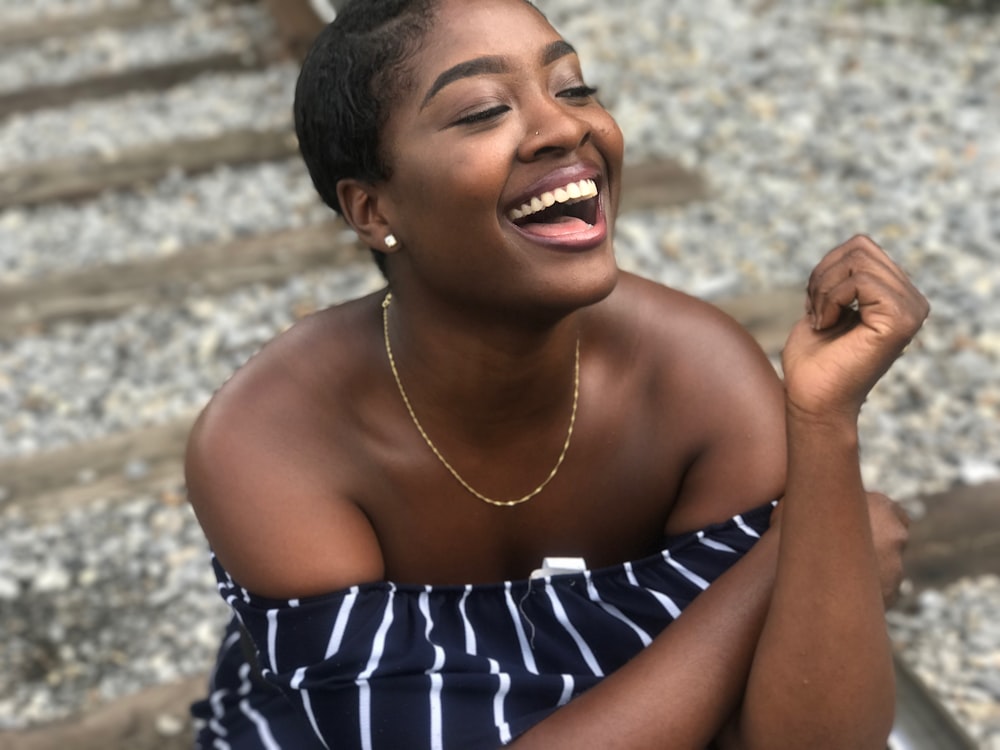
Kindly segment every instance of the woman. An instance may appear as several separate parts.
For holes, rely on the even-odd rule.
[[[873,242],[858,236],[824,257],[810,280],[805,311],[783,353],[784,385],[746,332],[717,310],[690,297],[618,271],[611,246],[622,164],[622,134],[586,84],[572,49],[525,0],[368,0],[351,4],[317,41],[300,74],[295,113],[301,148],[317,188],[380,259],[389,289],[311,316],[277,338],[218,392],[192,433],[187,464],[190,498],[213,549],[220,587],[253,643],[248,653],[231,625],[209,699],[197,706],[203,747],[494,748],[883,748],[892,721],[893,679],[881,597],[897,577],[903,526],[884,497],[865,497],[858,468],[856,420],[865,395],[917,331],[928,304]],[[771,501],[781,496],[781,519],[770,521]]]

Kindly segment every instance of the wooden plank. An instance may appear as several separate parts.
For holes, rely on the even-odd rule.
[[[355,263],[372,263],[358,242],[343,240],[344,225],[339,219],[309,227],[262,234],[229,242],[193,247],[166,258],[93,268],[3,288],[0,297],[0,340],[16,337],[26,331],[38,330],[60,320],[90,320],[119,314],[137,305],[165,304],[182,300],[194,292],[221,295],[241,286],[257,283],[279,283],[288,277],[318,268],[342,267]]]
[[[177,14],[169,0],[145,0],[132,6],[105,9],[95,13],[51,16],[28,22],[0,26],[0,46],[36,44],[50,38],[64,38],[82,36],[101,29],[126,29],[176,18]]]
[[[192,414],[166,424],[142,429],[44,453],[0,461],[0,484],[4,489],[0,503],[0,512],[15,506],[37,523],[54,519],[67,509],[80,506],[97,499],[129,499],[152,488],[164,485],[174,486],[183,479],[182,461],[187,437],[196,415]],[[126,475],[126,469],[131,462],[141,462],[144,468],[143,477],[131,481]]]
[[[277,283],[291,275],[317,268],[342,266],[355,262],[372,262],[357,242],[340,239],[345,226],[339,219],[324,224],[187,249],[167,258],[89,269],[0,288],[0,340],[9,339],[22,332],[41,329],[57,321],[69,319],[87,320],[116,315],[135,305],[169,303],[196,287],[203,293],[221,294],[250,283]],[[652,209],[656,197],[665,205],[700,197],[701,178],[658,162],[628,170],[622,201],[628,211],[639,205]],[[781,292],[727,301],[722,306],[746,324],[770,351],[782,344],[801,304],[798,293],[791,302]],[[655,176],[659,187],[649,187]]]
[[[33,205],[53,201],[71,201],[91,197],[106,190],[132,186],[161,179],[171,171],[179,169],[188,173],[205,171],[224,164],[232,165],[288,158],[298,153],[295,135],[286,129],[260,131],[250,130],[234,131],[210,138],[185,140],[136,148],[110,156],[88,156],[17,166],[0,172],[0,210],[19,205]]]
[[[133,91],[165,89],[190,80],[202,74],[260,69],[268,62],[256,49],[243,52],[230,52],[155,66],[130,70],[115,74],[94,76],[65,83],[33,87],[0,95],[0,119],[13,115],[48,108],[65,107],[77,101],[111,98]]]
[[[625,167],[622,182],[623,187],[620,202],[619,212],[624,213],[632,211],[652,210],[706,200],[712,196],[705,176],[697,171],[687,169],[677,162],[667,159],[661,159]]]
[[[909,542],[904,557],[904,568],[907,578],[912,584],[912,595],[926,588],[941,588],[963,577],[998,573],[1000,569],[1000,480],[976,485],[960,485],[946,492],[921,498],[926,513],[911,524]]]
[[[308,0],[264,0],[265,5],[273,18],[283,43],[288,53],[293,59],[301,61],[305,56],[317,34],[324,28],[325,22],[318,15]]]
[[[976,750],[977,746],[954,717],[930,690],[899,656],[894,656],[896,678],[896,715],[888,750]]]
[[[164,685],[148,688],[114,701],[102,701],[99,695],[92,696],[88,709],[73,717],[29,730],[0,732],[0,750],[51,750],[56,747],[74,750],[191,750],[194,729],[188,709],[191,702],[204,697],[210,675],[198,675]],[[177,723],[177,728],[165,733],[159,725],[163,717],[168,717]]]

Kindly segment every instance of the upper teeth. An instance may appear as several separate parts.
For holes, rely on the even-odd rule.
[[[596,197],[598,193],[596,182],[591,179],[584,179],[534,197],[519,208],[512,209],[508,214],[510,219],[515,220],[521,219],[544,210],[556,204],[566,203],[570,201],[584,200]]]

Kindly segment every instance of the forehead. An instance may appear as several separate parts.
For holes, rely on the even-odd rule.
[[[516,57],[523,56],[527,59],[539,59],[544,46],[562,38],[538,11],[523,0],[440,0],[431,25],[412,67],[418,87],[427,85],[442,71],[467,60],[485,56]]]

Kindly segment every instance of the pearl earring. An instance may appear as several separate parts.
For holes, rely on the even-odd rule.
[[[398,242],[394,235],[390,233],[386,235],[384,239],[384,243],[387,248],[391,250],[397,246]]]

